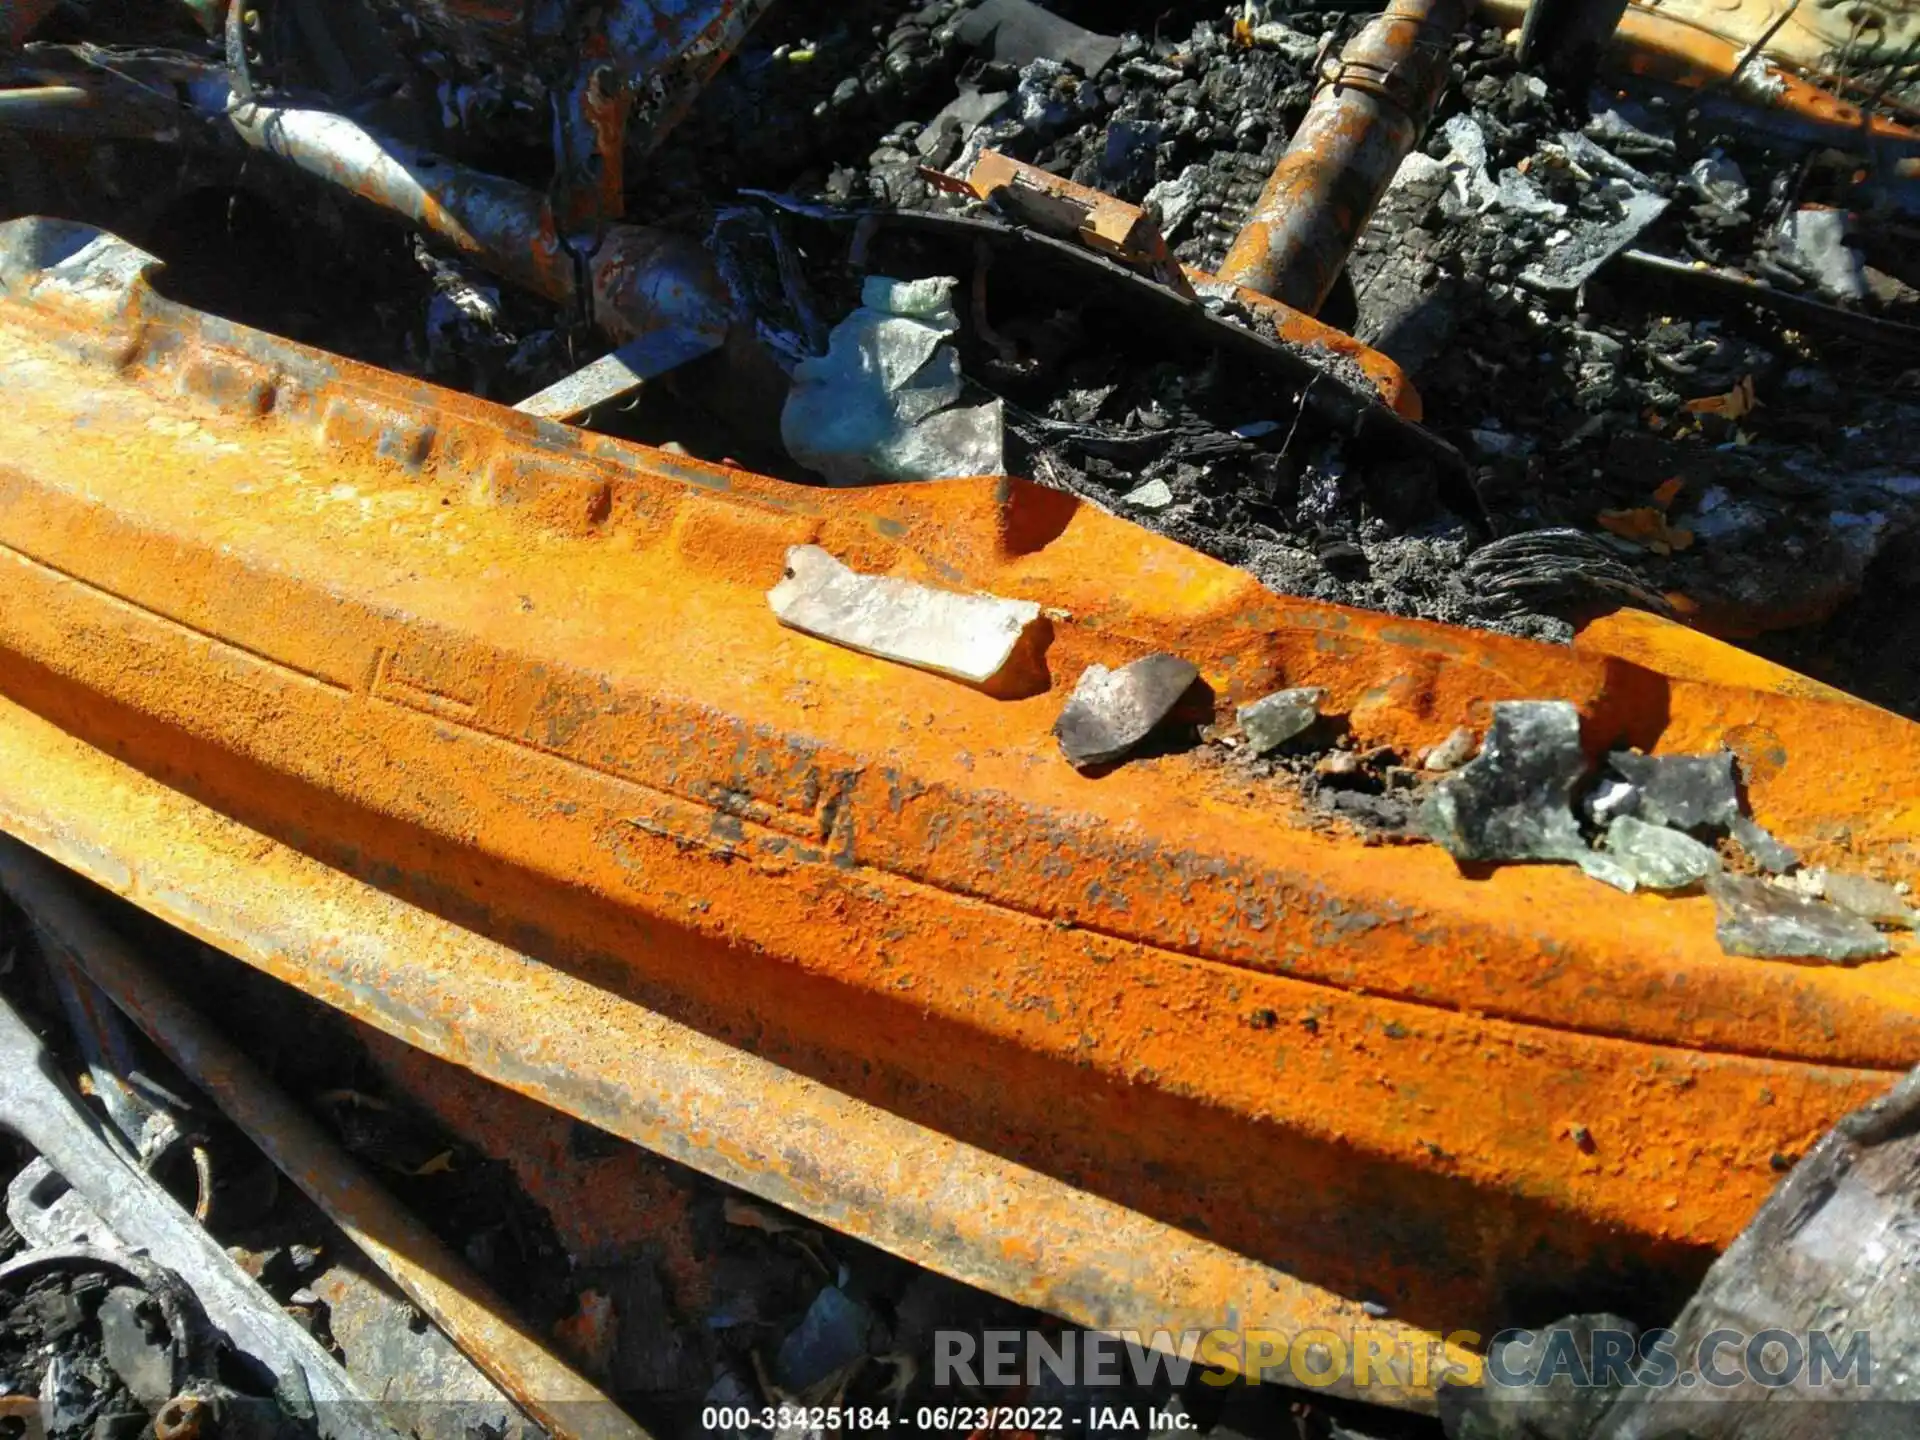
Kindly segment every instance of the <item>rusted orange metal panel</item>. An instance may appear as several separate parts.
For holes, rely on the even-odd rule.
[[[817,1221],[1011,1300],[1113,1332],[1266,1332],[1268,1339],[1330,1329],[1353,1351],[1371,1341],[1385,1360],[1364,1384],[1349,1373],[1327,1388],[1407,1409],[1431,1410],[1439,1376],[1472,1365],[1467,1349],[1070,1183],[867,1103],[409,904],[225,817],[0,697],[0,750],[14,766],[0,792],[0,826],[160,916],[396,1038]],[[1248,1365],[1260,1356],[1227,1348],[1222,1356]]]
[[[1920,147],[1920,131],[1882,114],[1867,112],[1809,78],[1819,72],[1806,61],[1819,48],[1820,25],[1804,29],[1773,25],[1780,16],[1769,6],[1734,1],[1710,12],[1698,5],[1674,7],[1629,3],[1607,51],[1611,65],[1624,73],[1695,89],[1725,87],[1733,99],[1765,109],[1772,109],[1835,132],[1849,132],[1905,155]],[[1481,0],[1482,15],[1498,23],[1517,27],[1525,21],[1526,0]],[[1910,11],[1888,12],[1903,35],[1916,27]],[[1796,12],[1810,16],[1849,14],[1811,5]],[[1836,133],[1834,143],[1843,143],[1847,136]]]
[[[1061,759],[1049,729],[1082,668],[1171,649],[1194,660],[1224,706],[1288,685],[1323,685],[1361,743],[1415,751],[1509,697],[1572,701],[1589,745],[1741,753],[1756,817],[1814,861],[1920,880],[1920,729],[1897,717],[1653,620],[1553,647],[1300,601],[1053,491],[1002,479],[823,493],[582,433],[183,311],[142,284],[137,251],[12,236],[44,268],[1,272],[0,689],[17,712],[291,856],[282,879],[334,873],[553,968],[551,998],[516,1009],[506,1057],[497,1024],[474,1034],[469,1064],[525,1074],[580,1059],[581,1028],[645,1012],[819,1083],[851,1106],[913,1122],[1324,1292],[1367,1300],[1424,1329],[1486,1328],[1537,1281],[1685,1285],[1755,1210],[1789,1157],[1908,1067],[1920,1043],[1920,982],[1909,937],[1892,960],[1841,970],[1731,958],[1715,942],[1709,901],[1621,895],[1567,868],[1513,866],[1467,879],[1438,848],[1370,846],[1206,749],[1082,776]],[[1055,616],[1047,694],[1006,701],[781,629],[765,601],[792,545],[816,542],[855,567],[1040,602]],[[274,956],[270,933],[221,942],[402,1034],[431,1009],[443,1053],[460,1053],[463,1017],[492,1004],[454,961],[410,977],[401,951],[361,968],[349,916],[334,957]],[[137,877],[110,853],[90,867],[216,939],[234,923],[154,856]],[[31,826],[14,800],[6,826],[69,857],[124,844],[48,803]],[[794,1147],[775,1200],[828,1187],[838,1154]],[[994,1221],[1009,1257],[1042,1264],[1045,1248],[1017,1215]],[[869,1204],[913,1203],[960,1224],[899,1170]],[[0,767],[0,794],[60,780]],[[397,1019],[384,992],[404,982],[416,1007]]]

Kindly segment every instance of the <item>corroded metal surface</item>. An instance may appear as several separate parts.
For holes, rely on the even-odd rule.
[[[1332,66],[1219,269],[1220,278],[1274,298],[1309,315],[1317,312],[1343,269],[1347,257],[1401,163],[1421,135],[1450,76],[1453,34],[1474,9],[1474,0],[1393,0],[1348,43]]]
[[[1785,5],[1736,0],[1720,6],[1629,3],[1606,51],[1609,64],[1628,74],[1698,90],[1725,90],[1728,100],[1758,121],[1770,115],[1793,121],[1838,145],[1866,143],[1892,158],[1920,154],[1920,131],[1880,113],[1869,113],[1835,92],[1835,78],[1824,71],[1837,23],[1841,40],[1849,30],[1872,34],[1875,49],[1889,33],[1911,38],[1920,22],[1920,12],[1909,6],[1840,7],[1801,5],[1776,29]],[[1481,14],[1498,24],[1521,26],[1527,14],[1526,0],[1481,0]],[[1804,15],[1812,29],[1797,35],[1793,22]],[[1881,28],[1866,24],[1875,13],[1884,17]],[[1866,51],[1855,48],[1855,61],[1864,61]]]
[[[34,756],[0,770],[5,828],[266,968],[393,1031],[876,1242],[1096,1325],[1152,1308],[1246,1318],[1249,1292],[1296,1319],[1345,1295],[1426,1330],[1485,1329],[1540,1284],[1684,1286],[1760,1205],[1782,1163],[1907,1067],[1920,1041],[1915,942],[1850,971],[1734,959],[1717,946],[1710,900],[1620,894],[1565,867],[1510,867],[1468,878],[1436,847],[1373,847],[1206,749],[1079,775],[1048,733],[1081,671],[1168,650],[1195,662],[1222,711],[1283,687],[1318,686],[1362,746],[1433,746],[1504,698],[1573,703],[1586,750],[1736,751],[1755,817],[1814,863],[1920,880],[1920,732],[1910,723],[1660,620],[1623,614],[1558,648],[1299,601],[1055,492],[1004,479],[822,493],[567,429],[182,310],[146,287],[147,258],[108,239],[18,225],[1,230],[0,689]],[[817,544],[854,569],[1041,603],[1054,618],[1046,693],[1008,701],[782,628],[764,598],[794,545]],[[975,1158],[1151,1230],[1138,1246],[1055,1204],[967,1188]],[[728,1065],[788,1075],[807,1103],[711,1089]],[[662,1068],[698,1041],[718,1069],[677,1093]],[[927,1127],[949,1151],[900,1161],[896,1125]],[[712,1118],[729,1104],[755,1108],[755,1150]],[[1181,1231],[1212,1260],[1154,1248]]]
[[[1375,1367],[1373,1384],[1330,1387],[1403,1408],[1430,1409],[1432,1378],[1468,1361],[1461,1347],[1071,1185],[848,1096],[410,905],[224,817],[0,697],[0,751],[19,767],[0,792],[0,826],[161,916],[396,1038],[817,1221],[1020,1303],[1117,1332],[1271,1331],[1288,1337],[1317,1329],[1374,1343],[1394,1368]],[[1416,1349],[1430,1379],[1417,1384]]]

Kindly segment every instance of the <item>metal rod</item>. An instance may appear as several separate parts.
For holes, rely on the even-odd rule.
[[[54,1071],[44,1044],[11,1006],[0,998],[0,1125],[27,1143],[83,1197],[118,1238],[183,1279],[210,1318],[239,1349],[269,1367],[291,1395],[312,1399],[319,1433],[328,1440],[394,1440],[395,1433],[379,1418],[378,1409],[335,1359],[254,1284],[210,1234],[188,1216],[158,1182],[116,1153],[80,1100]],[[6,840],[7,855],[32,853]]]
[[[1386,10],[1361,29],[1328,72],[1308,111],[1217,273],[1220,279],[1260,292],[1310,314],[1316,313],[1336,281],[1353,246],[1402,161],[1423,132],[1451,72],[1451,38],[1473,9],[1473,0],[1393,0]]]
[[[485,1374],[554,1436],[593,1440],[648,1440],[647,1432],[511,1317],[506,1305],[412,1213],[402,1206],[257,1067],[168,986],[81,900],[71,879],[53,864],[11,838],[0,838],[0,881],[35,924],[52,934],[110,999],[244,1131]]]

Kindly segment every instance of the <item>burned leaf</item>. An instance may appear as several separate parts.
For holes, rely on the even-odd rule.
[[[1083,672],[1053,728],[1064,756],[1077,768],[1095,767],[1120,759],[1144,740],[1166,717],[1199,676],[1193,664],[1172,654],[1157,652],[1113,671],[1094,663]]]
[[[1690,413],[1718,415],[1730,421],[1744,418],[1760,405],[1756,397],[1753,375],[1747,375],[1729,391],[1723,394],[1703,397],[1685,402],[1685,407]]]
[[[1691,548],[1695,537],[1691,530],[1671,526],[1662,510],[1654,507],[1642,507],[1633,509],[1600,511],[1596,517],[1598,523],[1609,532],[1644,546],[1658,555]]]

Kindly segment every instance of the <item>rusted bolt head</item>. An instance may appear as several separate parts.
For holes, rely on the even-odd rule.
[[[195,1396],[182,1394],[166,1402],[155,1416],[153,1425],[155,1440],[200,1440],[204,1429],[209,1428],[212,1417],[212,1408],[207,1401]]]

